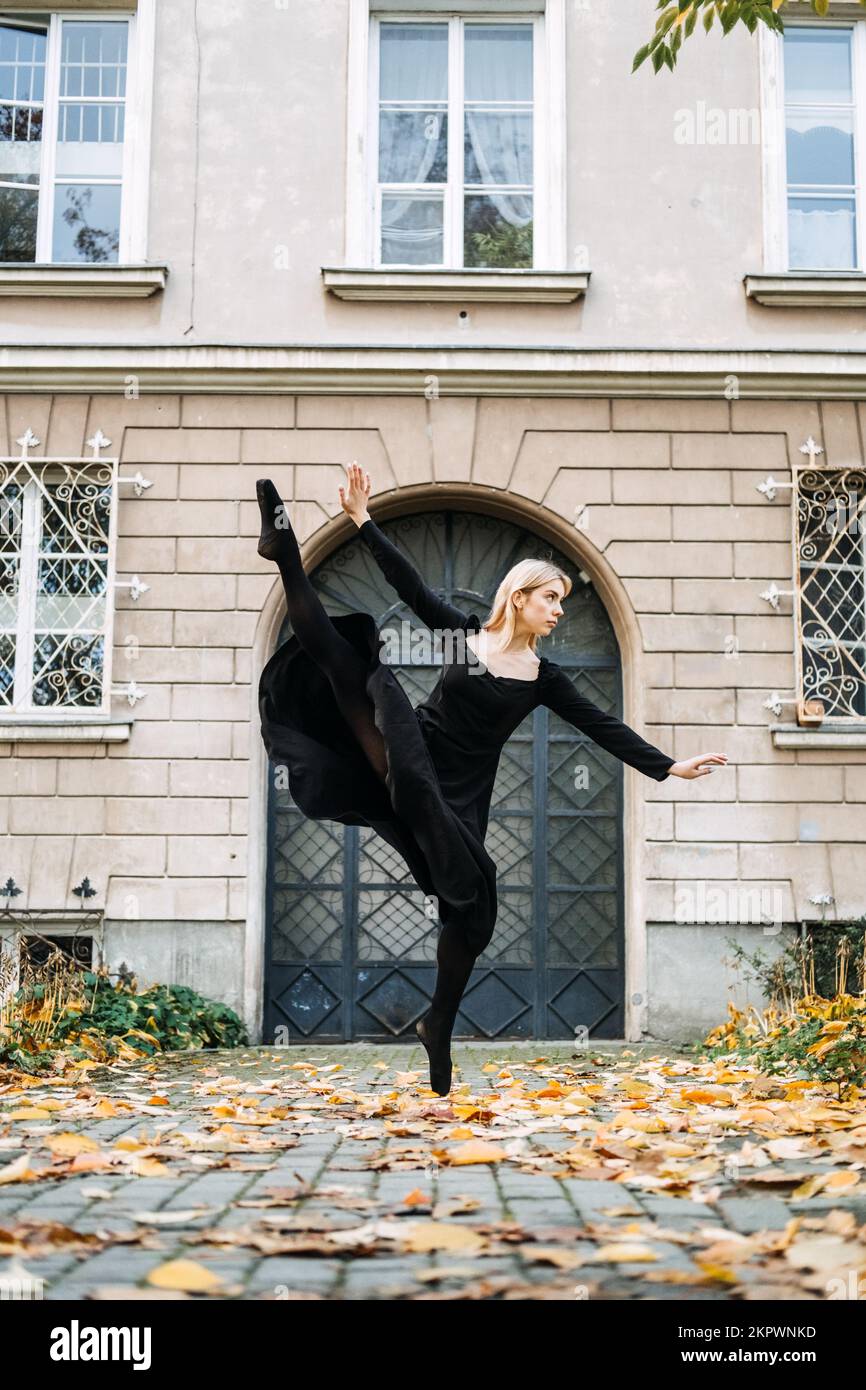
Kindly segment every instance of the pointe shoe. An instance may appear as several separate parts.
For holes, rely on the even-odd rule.
[[[447,1096],[450,1092],[452,1081],[452,1063],[450,1055],[450,1029],[446,1046],[443,1050],[441,1037],[435,1025],[428,1026],[431,1010],[415,1023],[415,1030],[427,1053],[430,1071],[430,1088],[440,1096]]]
[[[278,506],[287,517],[285,507],[275,486],[270,479],[264,478],[256,480],[256,493],[262,520],[261,531],[257,549],[257,553],[265,558],[277,561],[289,532],[287,527],[278,528],[275,523],[275,514]]]

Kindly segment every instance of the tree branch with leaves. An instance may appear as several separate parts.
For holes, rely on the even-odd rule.
[[[741,23],[753,34],[760,23],[781,34],[785,30],[781,12],[791,8],[789,0],[672,0],[659,0],[656,7],[659,13],[653,38],[634,55],[633,72],[649,58],[656,73],[665,65],[673,71],[682,43],[691,36],[699,20],[707,33],[717,20],[724,36]],[[811,9],[821,17],[827,14],[832,0],[810,0]],[[866,0],[858,0],[859,4],[866,5]]]

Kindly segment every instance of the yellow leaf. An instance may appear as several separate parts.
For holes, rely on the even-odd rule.
[[[169,1176],[171,1171],[168,1165],[145,1155],[133,1154],[129,1164],[129,1170],[139,1176],[148,1177],[162,1177]]]
[[[508,1158],[506,1151],[499,1146],[485,1140],[474,1139],[447,1150],[433,1150],[435,1155],[455,1166],[476,1163],[498,1163]]]
[[[828,1178],[828,1174],[816,1174],[805,1182],[796,1187],[790,1195],[794,1198],[807,1198],[815,1195],[825,1187]]]
[[[99,1171],[112,1167],[112,1159],[108,1154],[101,1152],[95,1153],[81,1153],[72,1158],[70,1168],[76,1172]]]
[[[623,1084],[621,1088],[628,1097],[635,1099],[642,1099],[653,1096],[657,1089],[646,1083],[639,1082],[633,1079],[629,1079]]]
[[[416,1188],[405,1196],[402,1200],[403,1204],[408,1206],[423,1205],[428,1205],[430,1201],[429,1195]]]
[[[85,1135],[72,1132],[67,1132],[47,1137],[45,1141],[46,1146],[54,1155],[62,1157],[73,1157],[81,1153],[98,1151],[100,1147],[99,1143]]]
[[[146,1282],[156,1287],[187,1292],[206,1292],[223,1287],[223,1280],[213,1272],[197,1262],[186,1259],[177,1259],[166,1263],[153,1270],[147,1275]]]
[[[576,1252],[559,1246],[546,1246],[538,1244],[526,1243],[518,1247],[521,1257],[528,1263],[548,1263],[560,1268],[569,1269],[584,1263],[584,1257]]]
[[[470,1228],[449,1223],[431,1221],[413,1221],[405,1237],[405,1248],[407,1252],[420,1253],[435,1250],[468,1251],[478,1251],[486,1246],[486,1240]]]
[[[832,1172],[828,1177],[825,1186],[825,1190],[832,1189],[838,1191],[853,1188],[859,1185],[859,1174],[849,1170]]]
[[[120,1108],[108,1099],[102,1098],[94,1108],[93,1115],[101,1118],[114,1117],[121,1113]]]
[[[726,1283],[735,1284],[739,1282],[739,1278],[730,1268],[703,1261],[699,1256],[695,1256],[695,1262],[700,1268],[705,1276]]]
[[[38,1107],[29,1107],[5,1113],[2,1119],[15,1120],[38,1120],[51,1118],[51,1112],[46,1109]]]
[[[590,1256],[586,1258],[586,1262],[592,1261],[599,1262],[650,1262],[655,1261],[659,1258],[657,1253],[644,1244],[632,1243],[610,1244],[601,1247]]]
[[[733,1099],[730,1092],[721,1087],[687,1088],[680,1091],[681,1099],[692,1103],[729,1106],[733,1104]]]
[[[18,1159],[0,1168],[0,1185],[21,1181],[29,1181],[41,1176],[38,1172],[29,1168],[29,1156],[25,1154]]]

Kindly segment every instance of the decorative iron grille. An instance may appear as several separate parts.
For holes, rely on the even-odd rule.
[[[866,717],[866,474],[862,468],[817,468],[812,464],[794,468],[796,506],[792,508],[794,531],[797,689],[803,699],[819,699],[824,707],[824,719],[839,722],[862,722]]]
[[[137,496],[151,484],[139,474],[129,479],[118,476],[118,458],[100,456],[110,442],[99,429],[87,443],[93,449],[91,457],[32,456],[30,450],[41,443],[29,427],[18,440],[20,455],[0,458],[0,718],[51,713],[106,715],[110,712],[114,590],[126,587],[134,600],[149,587],[136,577],[119,585],[115,578],[117,495],[119,482],[133,482]],[[124,690],[131,705],[143,695],[132,682]]]

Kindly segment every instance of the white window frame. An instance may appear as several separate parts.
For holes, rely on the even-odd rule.
[[[23,488],[22,519],[15,638],[15,662],[11,704],[0,704],[0,725],[38,721],[66,723],[72,715],[79,722],[104,720],[111,713],[115,599],[118,585],[116,575],[119,458],[100,456],[100,445],[94,444],[92,456],[30,456],[29,447],[38,442],[28,429],[22,440],[21,454],[0,459],[9,482],[15,482]],[[36,638],[35,624],[41,532],[39,526],[40,498],[45,496],[37,476],[53,465],[58,474],[73,480],[86,468],[103,477],[109,493],[109,525],[105,558],[105,591],[100,601],[104,604],[103,622],[97,625],[82,622],[68,631],[71,636],[77,631],[98,632],[102,636],[104,657],[101,672],[101,700],[99,704],[61,703],[43,705],[33,704],[33,663]]]
[[[767,273],[820,275],[822,271],[790,266],[787,199],[788,193],[785,123],[784,36],[759,25],[759,55],[761,68],[764,241],[764,268]],[[849,18],[788,20],[785,30],[813,28],[824,30],[834,28],[853,30],[852,71],[854,119],[856,266],[823,272],[838,275],[863,273],[866,269],[866,91],[866,20],[853,16]]]
[[[812,613],[806,613],[804,588],[800,574],[801,532],[800,521],[805,477],[826,476],[826,490],[846,507],[852,492],[848,478],[851,473],[859,475],[863,472],[860,467],[831,466],[817,467],[813,459],[808,463],[795,463],[793,469],[791,520],[791,538],[793,593],[794,597],[793,610],[795,673],[795,692],[799,700],[821,699],[820,692],[805,689],[805,659],[806,648],[803,636],[804,616],[814,621],[817,616]],[[860,557],[863,581],[866,585],[866,500],[857,503],[857,510],[854,515],[860,537]],[[828,723],[858,729],[866,727],[866,715],[829,712]],[[831,647],[842,640],[830,624],[826,624],[831,628]],[[815,564],[814,569],[829,567],[829,562]],[[825,523],[829,511],[825,507]],[[826,618],[821,617],[822,624],[827,622]],[[849,518],[846,510],[846,525]],[[828,554],[831,548],[828,541]]]
[[[348,267],[398,272],[402,269],[464,271],[461,221],[449,215],[454,195],[445,197],[445,244],[448,254],[444,263],[408,267],[382,262],[379,232],[378,129],[378,31],[381,22],[447,23],[458,30],[462,23],[530,23],[534,26],[533,231],[533,266],[526,271],[567,270],[565,162],[566,115],[565,42],[565,0],[546,0],[541,13],[537,3],[500,12],[493,3],[484,8],[457,2],[447,10],[402,8],[369,0],[350,0],[349,73],[347,123],[347,175],[345,262]],[[462,89],[462,73],[458,71],[463,47],[449,35],[449,104]],[[457,159],[462,169],[462,131],[449,119],[449,171]],[[483,268],[485,274],[496,274],[497,268]]]
[[[107,268],[140,263],[145,260],[151,132],[154,43],[155,19],[155,0],[138,0],[137,9],[58,9],[33,11],[27,19],[45,22],[48,28],[43,128],[42,133],[35,261],[4,263],[17,266],[98,266]],[[56,151],[61,31],[63,21],[125,21],[129,26],[123,160],[121,175],[121,202],[118,259],[112,262],[62,261],[52,260],[54,222]],[[15,16],[24,13],[11,4],[0,4],[0,13]],[[116,182],[94,178],[86,183]]]

